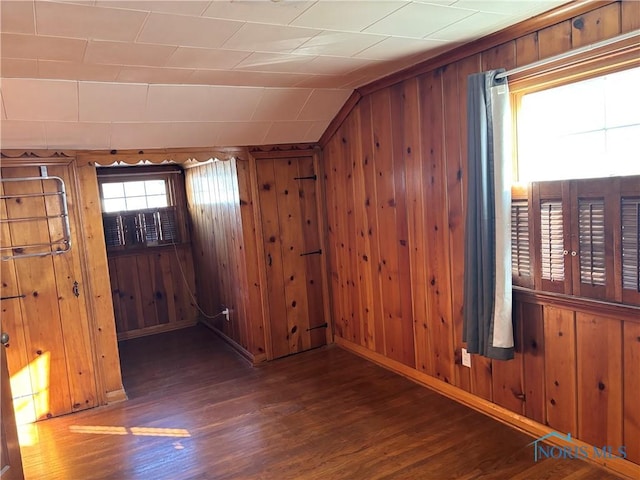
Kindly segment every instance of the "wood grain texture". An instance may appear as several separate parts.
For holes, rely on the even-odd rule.
[[[627,447],[627,454],[629,459],[633,462],[640,464],[640,410],[638,407],[638,402],[640,398],[640,324],[633,324],[629,322],[625,322],[623,326],[623,368],[624,404],[623,409],[624,423],[623,427],[624,433],[624,443]]]
[[[264,360],[266,352],[263,325],[262,302],[255,244],[252,238],[255,234],[252,207],[253,198],[250,188],[250,174],[246,160],[233,158],[226,161],[216,162],[187,169],[185,177],[188,209],[192,224],[193,258],[197,296],[201,308],[200,319],[210,324],[243,348],[254,361]],[[221,313],[224,308],[230,308],[229,322]]]
[[[270,479],[389,478],[587,478],[609,480],[619,477],[581,461],[547,459],[534,464],[530,437],[338,348],[319,349],[253,368],[210,332],[201,326],[123,343],[121,350],[125,383],[131,399],[127,402],[41,423],[33,427],[40,441],[23,449],[26,478],[46,480],[64,478],[112,478],[173,480],[217,478]],[[340,415],[326,414],[339,404]]]

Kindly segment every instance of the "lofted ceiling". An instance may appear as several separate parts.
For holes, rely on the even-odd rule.
[[[134,1],[53,1],[1,0],[1,148],[122,149],[253,145],[317,141],[354,88],[563,4],[566,0],[423,0],[298,1],[294,0]]]

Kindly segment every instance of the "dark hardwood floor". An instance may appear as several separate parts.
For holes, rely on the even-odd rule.
[[[254,368],[204,326],[122,342],[120,348],[124,379],[129,401],[37,423],[22,430],[23,456],[27,480],[63,479],[68,480],[103,479],[125,480],[232,479],[609,479],[619,478],[579,460],[545,460],[534,464],[529,437],[338,348],[323,348],[279,360]]]

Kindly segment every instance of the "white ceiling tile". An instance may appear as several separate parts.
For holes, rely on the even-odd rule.
[[[357,54],[355,57],[379,60],[389,60],[420,53],[428,52],[443,46],[445,42],[435,40],[415,39],[393,37],[389,37],[381,42]]]
[[[304,141],[307,142],[315,142],[319,141],[319,140],[326,130],[330,122],[328,119],[327,121],[323,121],[313,122],[306,134]]]
[[[114,65],[100,65],[75,62],[67,62],[43,60],[38,60],[38,77],[43,78],[94,81],[114,81],[117,77],[121,67]]]
[[[223,147],[240,146],[260,145],[264,144],[264,139],[271,124],[270,122],[226,122],[220,124],[218,131],[219,139],[219,146]]]
[[[47,148],[63,148],[86,149],[106,149],[110,148],[110,135],[111,131],[109,123],[58,122],[46,122],[45,127]]]
[[[328,55],[349,57],[383,40],[388,37],[379,35],[330,31],[323,31],[295,50],[294,53],[298,54],[317,55]]]
[[[188,85],[150,85],[147,104],[147,121],[239,121],[251,119],[261,96],[262,88]],[[239,97],[243,101],[238,101]]]
[[[314,122],[308,121],[290,121],[280,122],[276,121],[270,127],[264,139],[264,144],[274,144],[297,143],[304,142],[307,137],[307,133]]]
[[[303,1],[269,2],[263,0],[255,1],[213,1],[209,7],[204,13],[203,16],[260,23],[287,25],[313,4],[315,1]]]
[[[294,73],[300,72],[304,64],[313,60],[315,56],[297,55],[291,55],[272,53],[253,53],[241,62],[234,68],[237,70],[242,70],[262,72],[271,72]]]
[[[44,123],[36,121],[27,121],[3,120],[0,132],[0,145],[5,149],[19,148],[38,149],[47,149]]]
[[[351,90],[341,89],[315,89],[312,93],[299,115],[297,120],[312,120],[316,121],[329,120],[333,119],[341,107],[351,94]]]
[[[144,84],[140,84],[84,82],[79,82],[79,121],[84,122],[133,122],[145,119],[147,94],[148,86]]]
[[[30,59],[21,59],[3,58],[1,61],[1,73],[3,78],[38,78],[38,61]]]
[[[78,105],[77,82],[73,81],[57,80],[25,79],[3,79],[2,87],[7,115],[9,120],[78,121]]]
[[[5,1],[0,2],[0,31],[8,33],[19,33],[34,34],[35,32],[33,1]]]
[[[178,47],[167,62],[167,66],[172,67],[203,69],[215,69],[219,70],[232,68],[245,58],[250,55],[250,52],[237,51],[233,50],[211,49],[184,47]]]
[[[208,0],[203,1],[191,0],[156,0],[152,1],[146,0],[131,1],[121,0],[98,0],[94,3],[98,6],[145,11],[186,15],[200,16],[207,8],[211,2]]]
[[[348,1],[335,2],[329,1],[319,1],[290,23],[294,25],[329,30],[336,30],[358,32],[408,3],[403,1]]]
[[[239,22],[198,17],[151,13],[137,39],[138,42],[168,45],[215,48],[221,47],[243,24]]]
[[[279,53],[288,53],[294,50],[319,33],[319,30],[287,26],[246,23],[243,27],[238,30],[233,36],[224,43],[224,48],[249,51],[255,51]]]
[[[90,41],[87,48],[84,60],[88,63],[108,64],[115,65],[148,66],[163,66],[174,51],[175,47],[163,45],[135,44],[117,42],[97,41]]]
[[[8,58],[38,59],[51,60],[74,61],[81,62],[88,42],[84,40],[30,35],[3,33],[1,37],[1,54],[3,59]]]
[[[373,60],[361,58],[354,58],[323,56],[319,56],[311,61],[306,63],[300,67],[301,72],[328,75],[344,75],[371,64],[375,62]]]
[[[339,88],[351,79],[351,74],[347,75],[310,75],[297,83],[294,87],[305,88],[330,88],[332,89]]]
[[[478,12],[429,35],[429,39],[434,39],[455,42],[467,42],[481,37],[494,31],[504,24],[506,16],[492,13]]]
[[[549,10],[567,2],[566,0],[519,0],[515,1],[493,0],[458,0],[454,5],[455,7],[472,9],[478,11],[516,15],[525,12],[537,11],[539,13]]]
[[[117,81],[132,83],[147,83],[164,84],[187,83],[196,70],[190,69],[165,68],[140,66],[134,67],[125,66],[120,68],[120,71],[117,77]]]
[[[286,120],[295,120],[303,107],[312,91],[311,89],[290,89],[268,88],[263,91],[262,96],[252,118],[255,121]]]
[[[198,70],[189,78],[188,83],[206,85],[226,85],[245,86],[268,87],[291,87],[296,86],[301,81],[310,77],[308,74],[290,73],[250,72],[251,74],[241,71],[207,70]]]
[[[38,34],[64,37],[121,41],[134,41],[147,15],[145,12],[123,10],[63,3],[37,1],[36,6],[36,26]]]
[[[474,10],[469,10],[437,5],[416,3],[412,3],[396,11],[372,25],[364,30],[368,32],[403,37],[422,38],[430,33],[443,28],[473,14]]]
[[[218,128],[223,123],[213,122],[170,122],[136,123],[111,123],[111,140],[109,148],[118,149],[138,149],[161,148],[202,147],[218,145]]]

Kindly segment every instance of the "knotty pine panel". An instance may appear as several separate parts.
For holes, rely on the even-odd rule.
[[[519,302],[514,304],[521,308],[522,345],[523,365],[523,378],[525,398],[525,416],[541,423],[545,423],[545,395],[544,330],[543,309],[541,305]]]
[[[195,312],[203,320],[218,330],[246,351],[256,361],[262,361],[266,355],[260,281],[251,188],[251,175],[248,161],[243,159],[232,159],[199,166],[187,169],[185,177],[188,209],[192,227],[194,287],[202,312]],[[224,308],[230,308],[229,322],[221,313]]]
[[[640,464],[640,410],[639,406],[640,398],[640,323],[625,322],[623,326],[623,385],[624,394],[623,417],[623,429],[624,437],[623,442],[627,447],[627,454],[629,459],[634,462]]]
[[[194,324],[197,317],[196,308],[189,292],[195,292],[194,269],[190,245],[157,247],[133,252],[108,253],[108,260],[117,333],[119,340],[156,333]]]
[[[579,312],[576,315],[578,426],[577,438],[597,446],[610,445],[616,448],[623,444],[623,423],[622,366],[623,355],[622,342],[622,325],[621,321]]]

